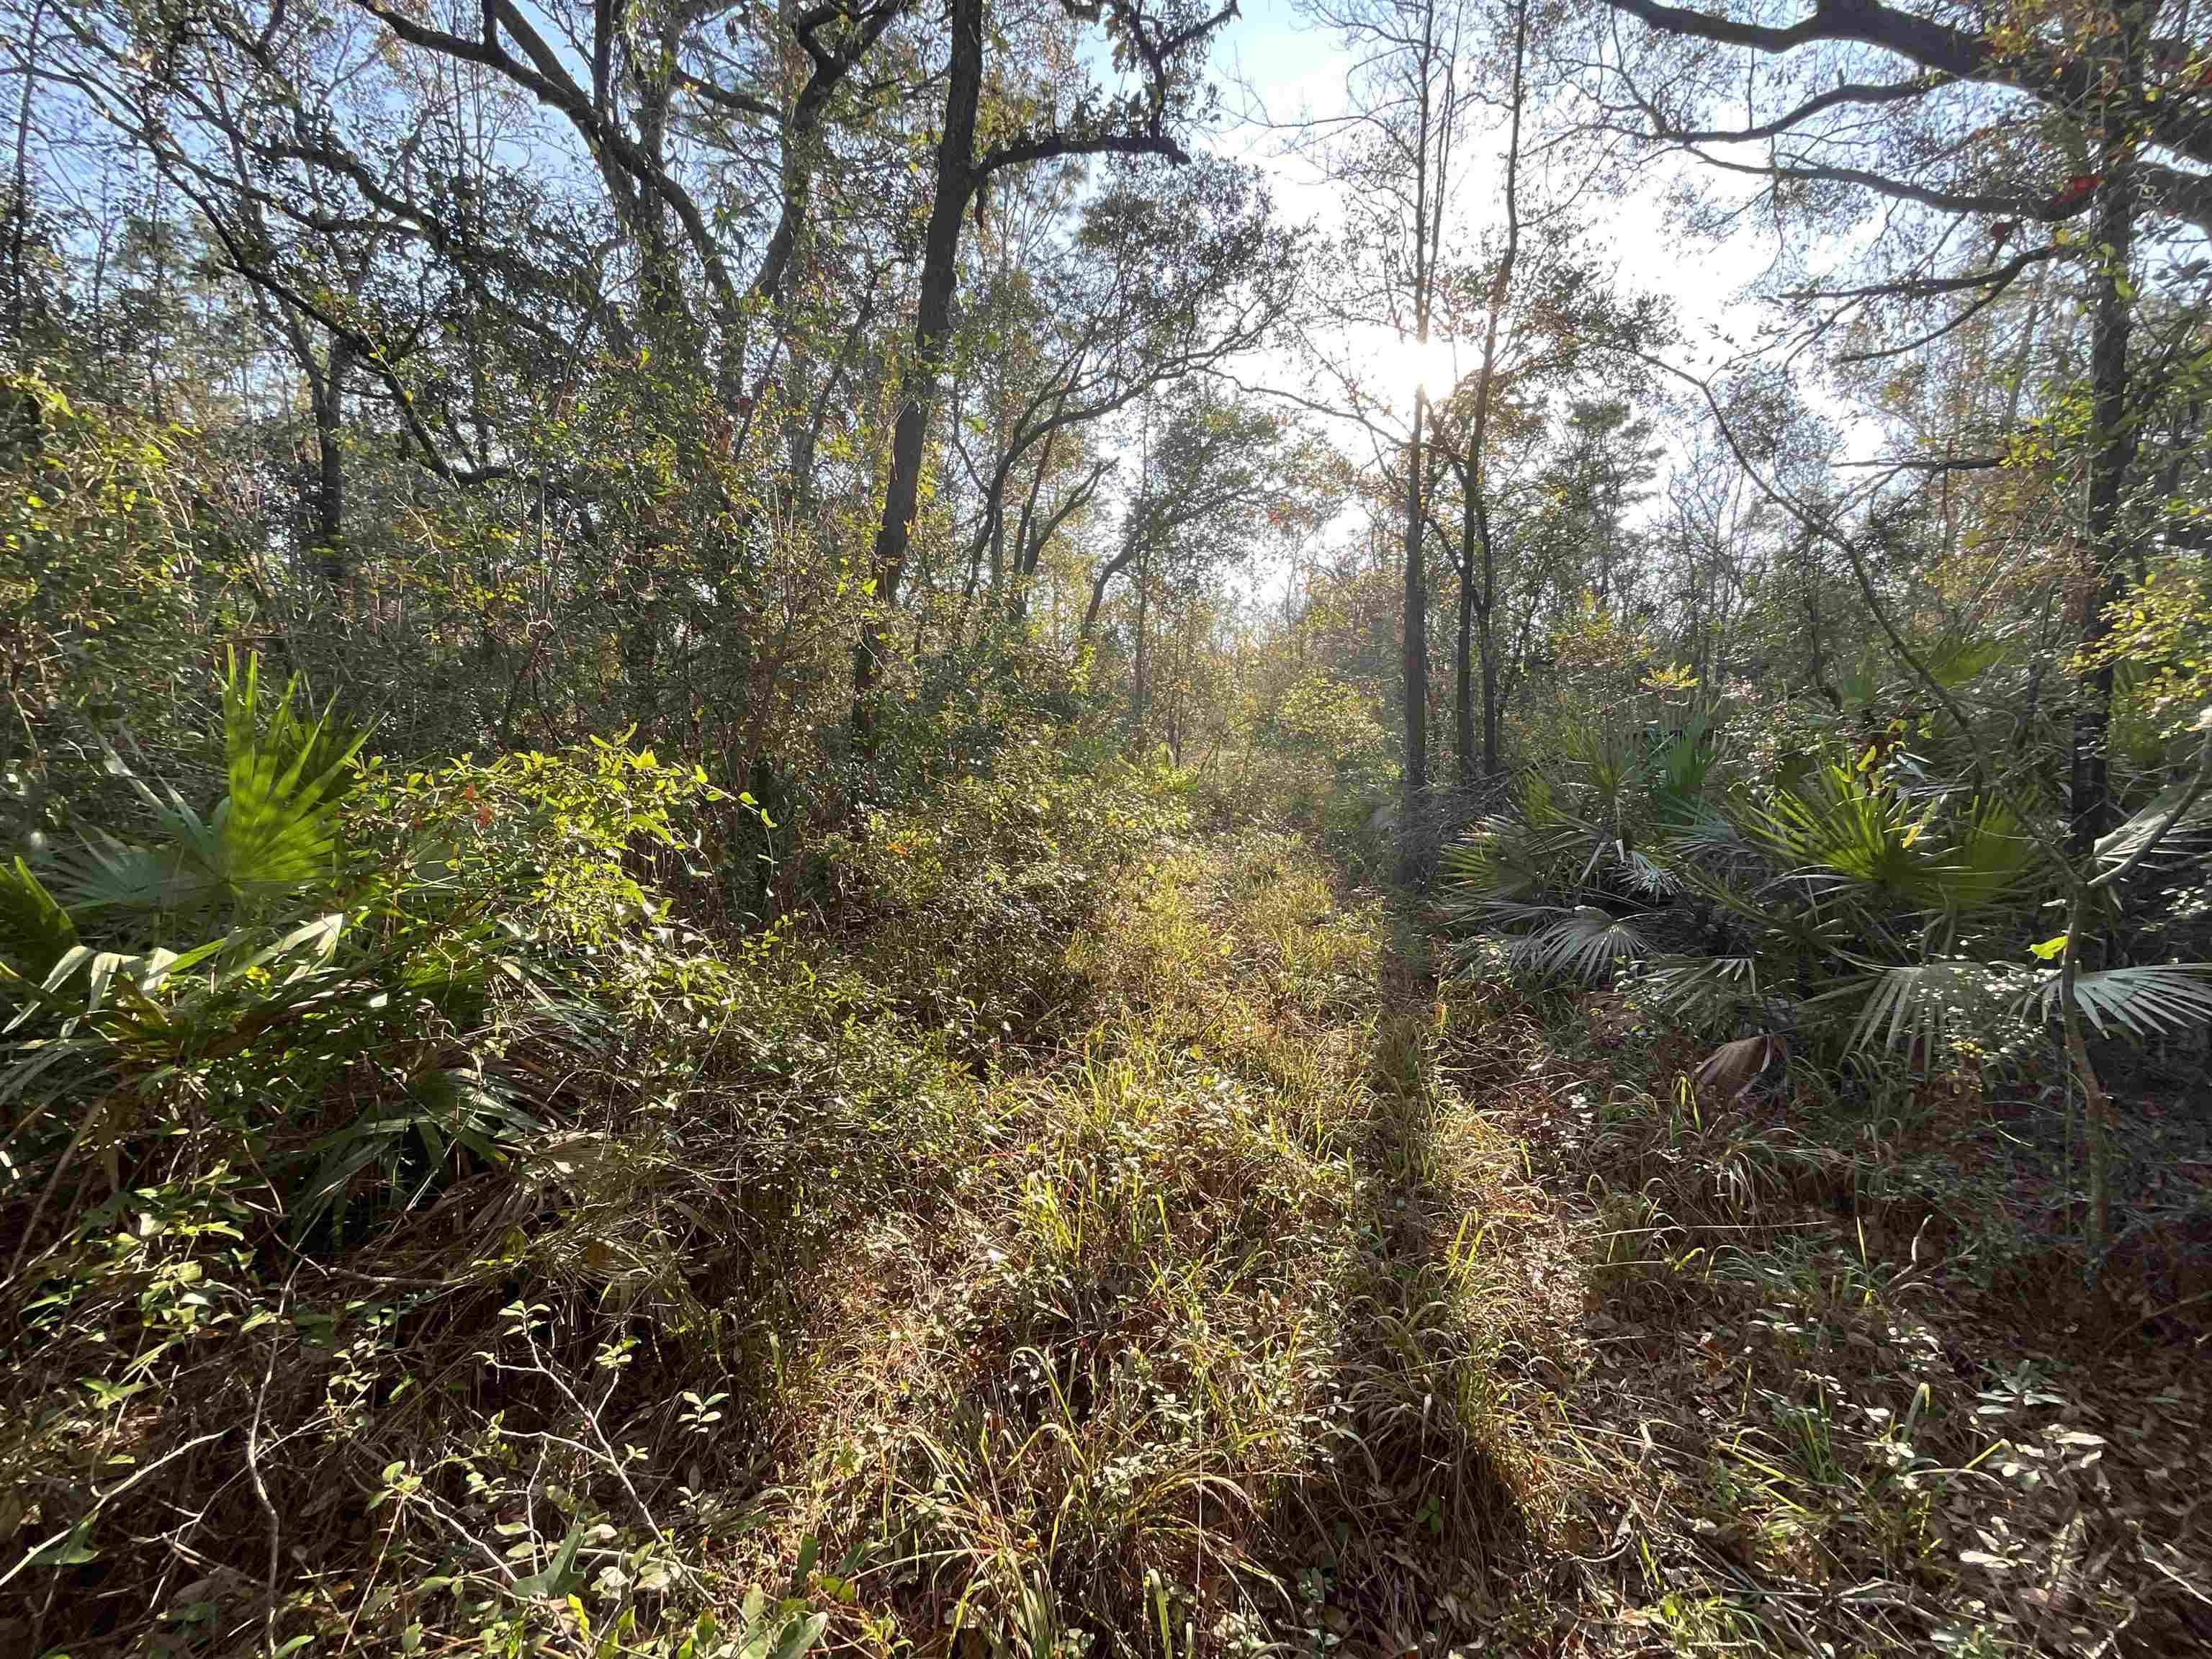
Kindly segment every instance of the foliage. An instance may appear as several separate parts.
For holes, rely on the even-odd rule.
[[[149,746],[165,767],[207,765],[210,758],[197,718],[205,707],[198,666],[210,641],[206,625],[221,597],[219,481],[196,466],[190,434],[90,401],[77,401],[43,374],[17,370],[0,378],[0,630],[9,638],[5,732],[0,734],[0,839],[13,848],[56,835],[76,810],[96,815],[130,809],[103,761],[112,745]]]
[[[34,1627],[97,1651],[82,1575],[158,1586],[118,1500],[162,1493],[222,1519],[215,1576],[124,1616],[122,1643],[155,1630],[270,1631],[276,1641],[371,1631],[404,1651],[456,1635],[588,1653],[606,1638],[651,1653],[802,1654],[823,1631],[809,1546],[785,1598],[765,1601],[707,1551],[732,1514],[696,1470],[746,1455],[716,1434],[737,1374],[767,1378],[793,1286],[771,1261],[824,1249],[888,1196],[927,1203],[975,1131],[969,1060],[995,1051],[1016,1015],[1027,1038],[1076,988],[1058,960],[1125,867],[1177,819],[1133,772],[1111,793],[1080,787],[1066,744],[1015,745],[924,817],[886,815],[837,864],[851,882],[847,948],[780,928],[718,943],[681,919],[651,871],[682,874],[717,803],[698,775],[619,743],[400,771],[260,687],[250,661],[225,686],[228,797],[207,812],[146,785],[167,839],[106,841],[89,888],[24,861],[9,878],[5,1161],[14,1442],[4,1492],[14,1554],[0,1571],[47,1588]],[[349,1603],[333,1608],[311,1590],[315,1563],[352,1547],[328,1506],[349,1493],[380,1528],[374,1566]],[[143,1449],[141,1475],[80,1479],[79,1446],[112,1447],[120,1435]],[[270,1512],[307,1577],[263,1581],[250,1560]],[[237,1483],[219,1442],[240,1433],[253,1479]],[[759,1300],[732,1324],[717,1284]],[[744,1395],[751,1423],[770,1396]]]
[[[2202,1638],[2201,1393],[2175,1335],[2202,1323],[2212,874],[2205,65],[2185,5],[1915,9],[1323,0],[1294,8],[1345,102],[1293,139],[1329,235],[1287,222],[1264,155],[1221,129],[1205,60],[1242,23],[1200,0],[488,9],[465,26],[414,5],[1,0],[16,81],[0,315],[0,1650],[89,1655],[489,1651],[793,1659],[811,1650],[1019,1657],[1621,1650],[1991,1653]],[[1589,212],[1658,181],[1666,256],[1614,268]],[[1760,276],[1725,299],[1700,281],[1758,238]]]
[[[1060,960],[1065,940],[1092,923],[1107,873],[1138,862],[1182,827],[1183,815],[1137,771],[1114,759],[1087,765],[1073,732],[1011,743],[991,757],[988,768],[954,777],[915,808],[873,814],[858,836],[826,837],[818,854],[837,874],[843,921],[868,971],[901,1007],[968,1058],[995,1050],[1018,1029],[1030,1031],[1071,994]]]
[[[1509,815],[1490,821],[1446,855],[1445,899],[1462,927],[1498,929],[1529,972],[1600,983],[1622,973],[1638,1002],[1653,1012],[1714,1033],[1825,1031],[1839,1048],[1883,1048],[1928,1064],[1953,1053],[2017,1052],[2063,1012],[2062,974],[2033,963],[2055,948],[2032,937],[2039,917],[2069,894],[2067,870],[2038,845],[2057,833],[2055,823],[2023,822],[2009,796],[1937,776],[1902,748],[1844,757],[1802,756],[1781,781],[1747,777],[1729,763],[1722,708],[1710,702],[1685,710],[1672,727],[1584,726],[1570,735],[1565,764],[1525,774]],[[2099,1034],[2150,1035],[2205,1024],[2212,968],[2151,962],[2110,966],[2073,976],[2071,996]],[[2118,865],[2130,831],[2116,832],[2105,868]]]

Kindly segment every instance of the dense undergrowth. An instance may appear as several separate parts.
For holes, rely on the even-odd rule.
[[[358,745],[256,689],[251,669],[231,680],[224,799],[196,803],[143,778],[131,837],[94,832],[77,855],[8,878],[4,1320],[9,1361],[1,1520],[9,1651],[435,1650],[459,1638],[587,1651],[738,1652],[750,1635],[802,1638],[798,1604],[747,1606],[708,1548],[765,1471],[766,1425],[804,1346],[800,1289],[872,1209],[929,1203],[963,1168],[993,1050],[1050,1006],[1060,948],[1101,900],[1109,875],[1176,817],[1155,791],[1085,773],[1079,794],[1060,750],[1009,749],[991,775],[857,828],[835,917],[750,934],[703,933],[671,905],[667,887],[696,881],[703,780],[617,744],[410,772],[353,762]],[[1015,826],[1022,857],[992,857]]]
[[[1531,993],[1481,972],[1437,975],[1440,947],[1298,830],[1181,773],[1070,779],[1066,745],[1040,745],[851,834],[836,908],[732,945],[678,921],[652,874],[682,875],[690,778],[618,746],[394,778],[373,767],[330,799],[331,848],[284,890],[203,882],[252,813],[212,815],[203,859],[155,846],[55,881],[103,991],[57,967],[44,1005],[20,982],[8,1088],[30,1111],[10,1145],[4,1523],[9,1650],[60,1652],[1008,1653],[1965,1651],[2169,1650],[2198,1638],[2200,1386],[2179,1349],[2153,1347],[2122,1273],[2063,1304],[2003,1189],[2002,1144],[2026,1123],[1943,1089],[1699,1104],[1683,1037],[1642,1030],[1610,993]],[[234,697],[232,746],[324,753],[329,733]],[[220,948],[151,974],[152,952],[205,933]],[[129,871],[161,872],[165,903],[125,904]],[[295,942],[295,909],[343,917]]]

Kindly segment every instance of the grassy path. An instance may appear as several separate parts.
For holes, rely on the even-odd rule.
[[[1172,855],[1144,873],[1070,955],[1091,997],[1082,1018],[990,1086],[948,1200],[926,1214],[887,1209],[804,1297],[814,1329],[787,1387],[777,1437],[787,1502],[769,1548],[819,1539],[837,1641],[860,1651],[1445,1653],[2178,1651],[2201,1636],[2201,1384],[2144,1374],[2091,1410],[2057,1372],[2001,1369],[1923,1316],[1913,1234],[1874,1242],[1833,1216],[1835,1159],[1775,1122],[1707,1121],[1689,1103],[1604,1079],[1605,1029],[1576,1048],[1507,988],[1430,972],[1427,942],[1370,896],[1341,895],[1307,842],[1251,832]]]
[[[1048,1652],[1081,1632],[1133,1650],[1224,1651],[1289,1640],[1304,1648],[1406,1651],[1437,1627],[1496,1631],[1535,1534],[1508,1434],[1545,1317],[1541,1286],[1512,1280],[1510,1231],[1538,1224],[1506,1140],[1439,1084],[1437,1007],[1395,951],[1378,902],[1340,904],[1312,851],[1291,838],[1254,836],[1174,857],[1145,876],[1073,952],[1096,998],[1086,1024],[999,1085],[952,1212],[926,1224],[884,1216],[794,1419],[813,1443],[808,1529],[866,1547],[851,1634],[885,1641],[960,1622],[1018,1650]]]

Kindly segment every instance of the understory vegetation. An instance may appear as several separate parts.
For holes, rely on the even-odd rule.
[[[2142,1122],[2120,1152],[2130,1237],[2084,1287],[2054,1103],[1962,1069],[1770,1073],[1768,1087],[1697,1088],[1695,1034],[1642,1014],[1636,989],[1533,988],[1505,946],[1486,956],[1351,878],[1297,811],[1103,761],[1074,778],[1067,742],[1009,751],[1001,772],[874,824],[835,921],[768,931],[734,951],[678,919],[664,884],[691,878],[701,782],[620,744],[395,776],[308,711],[259,687],[246,665],[226,693],[228,794],[210,811],[149,785],[146,844],[96,839],[45,884],[20,866],[10,891],[12,1200],[9,1645],[36,1652],[302,1650],[746,1654],[961,1649],[1018,1653],[1626,1649],[1985,1652],[2193,1642],[2202,1398],[2186,1349],[2156,1346],[2194,1224],[2157,1200],[2163,1171],[2201,1152],[2188,1121]]]

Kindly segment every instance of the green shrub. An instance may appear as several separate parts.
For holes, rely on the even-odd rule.
[[[1188,816],[1161,780],[1118,761],[1088,772],[1071,748],[1046,735],[1011,745],[996,755],[989,769],[965,773],[915,806],[872,814],[859,833],[825,837],[817,855],[841,877],[844,912],[842,937],[900,1008],[974,1056],[1018,1030],[1025,1031],[1075,991],[1060,960],[1068,939],[1089,921],[1120,873],[1182,827]]]
[[[2069,869],[2046,850],[2063,836],[2055,817],[2025,822],[2011,797],[1971,777],[1938,778],[1899,746],[1806,757],[1778,782],[1732,765],[1717,708],[1693,710],[1673,727],[1587,725],[1569,730],[1560,760],[1522,774],[1506,813],[1486,822],[1446,856],[1446,905],[1462,932],[1502,935],[1516,967],[1592,984],[1620,976],[1643,1006],[1709,1035],[1806,1031],[1855,1048],[1887,1048],[1932,1061],[1945,1048],[2002,1049],[2033,1040],[2059,1013],[2059,972],[2047,966],[2051,907],[2070,894]],[[2153,1036],[2212,1019],[2212,967],[2148,961],[2078,974],[2075,1002],[2098,1035]],[[2154,804],[2100,844],[2099,868],[2115,869],[2170,807]],[[2166,842],[2168,858],[2196,856],[2185,836]]]

